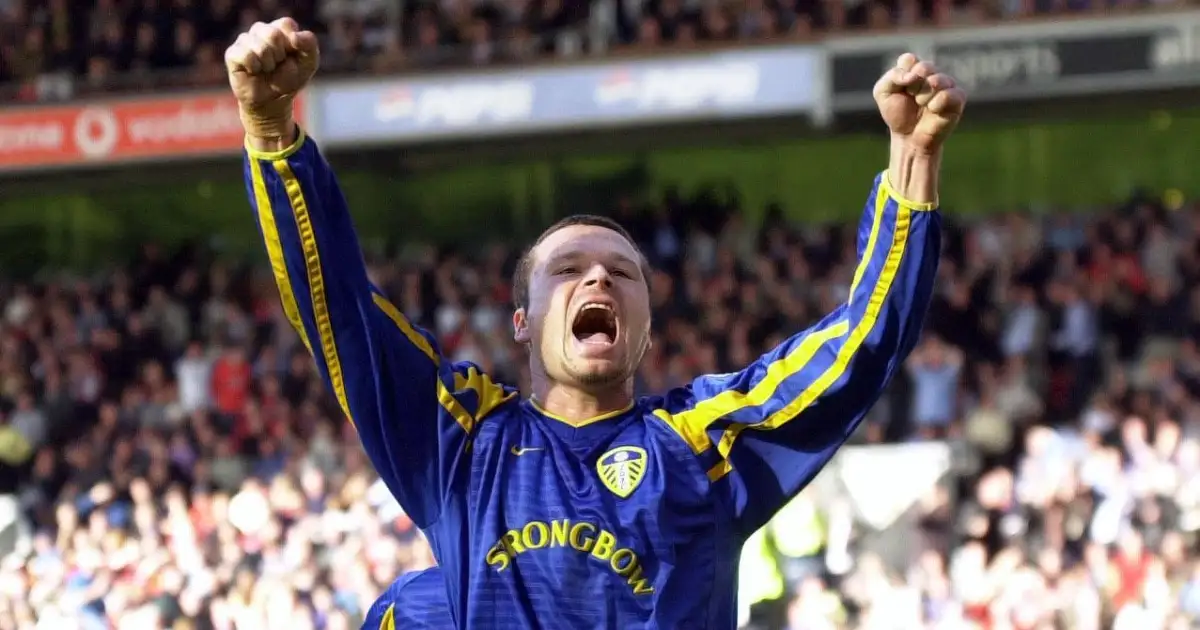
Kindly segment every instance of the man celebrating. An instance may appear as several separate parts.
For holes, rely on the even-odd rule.
[[[345,201],[324,158],[292,117],[292,102],[319,66],[316,37],[287,19],[251,27],[225,54],[246,134],[245,178],[286,312],[383,479],[430,540],[444,576],[451,614],[458,628],[543,628],[686,629],[735,627],[736,566],[742,542],[814,477],[874,403],[917,340],[934,282],[940,243],[937,184],[942,145],[960,117],[966,100],[951,78],[906,53],[876,86],[875,97],[892,137],[888,170],[876,180],[859,229],[857,267],[848,301],[809,330],[798,332],[738,373],[698,376],[689,386],[634,400],[632,378],[651,340],[646,262],[624,229],[605,218],[577,215],[548,228],[521,260],[515,278],[514,339],[528,348],[533,387],[529,398],[494,382],[475,365],[446,360],[433,337],[412,324],[370,283]]]

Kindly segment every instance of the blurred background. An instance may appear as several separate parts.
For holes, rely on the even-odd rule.
[[[698,373],[731,371],[833,308],[847,293],[854,266],[854,225],[873,176],[886,166],[886,136],[869,99],[870,86],[901,50],[933,58],[969,89],[971,111],[947,153],[942,198],[947,227],[944,260],[924,339],[860,431],[812,486],[748,543],[741,562],[741,623],[764,630],[1182,630],[1200,625],[1200,204],[1200,119],[1200,12],[1182,1],[1110,0],[0,0],[0,630],[337,630],[357,627],[367,606],[398,574],[434,563],[426,542],[380,484],[284,319],[242,190],[237,110],[223,87],[223,47],[252,22],[290,15],[322,36],[323,72],[301,103],[302,117],[341,175],[375,279],[409,317],[436,333],[450,359],[475,361],[499,380],[525,385],[524,359],[509,335],[510,273],[520,245],[555,218],[575,211],[607,214],[631,229],[655,266],[656,345],[638,377],[643,392],[681,385]]]

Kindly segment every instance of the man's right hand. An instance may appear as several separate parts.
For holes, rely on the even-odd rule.
[[[316,35],[310,31],[302,31],[292,18],[282,18],[269,23],[256,23],[246,32],[241,34],[224,54],[231,87],[238,101],[243,125],[249,140],[254,148],[268,151],[283,149],[293,141],[295,131],[292,109],[294,98],[308,83],[316,71],[319,61],[319,50]]]

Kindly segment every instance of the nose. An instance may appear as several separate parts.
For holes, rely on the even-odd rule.
[[[607,289],[611,288],[613,284],[611,276],[604,265],[597,264],[592,266],[584,277],[584,287]]]

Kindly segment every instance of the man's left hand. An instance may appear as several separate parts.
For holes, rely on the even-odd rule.
[[[883,119],[891,131],[894,140],[901,140],[910,151],[932,154],[937,153],[960,119],[966,105],[966,95],[949,75],[939,73],[932,63],[920,60],[912,53],[905,53],[898,58],[896,67],[887,71],[874,86],[873,94]]]

